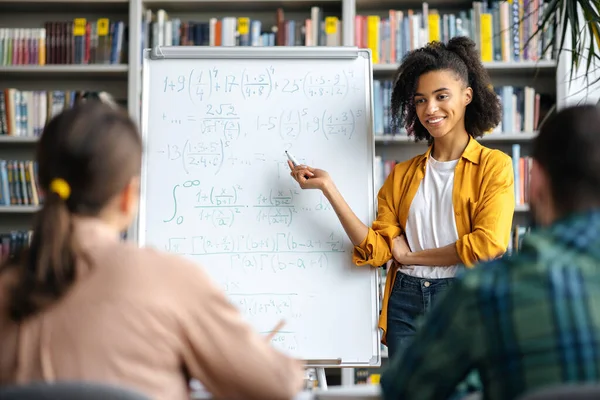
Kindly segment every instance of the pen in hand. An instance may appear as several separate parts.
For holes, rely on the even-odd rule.
[[[278,324],[267,334],[266,339],[267,341],[271,341],[273,338],[278,332],[285,324],[285,322],[284,320],[280,320]]]
[[[286,150],[285,152],[289,160],[295,168],[296,167],[298,166],[298,163],[294,157]],[[308,180],[309,178],[309,176],[308,175],[304,175],[304,178]]]

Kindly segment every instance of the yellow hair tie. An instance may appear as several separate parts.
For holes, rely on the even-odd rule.
[[[56,178],[51,181],[50,186],[50,190],[55,193],[59,195],[61,199],[66,200],[70,197],[71,189],[69,185],[64,179],[60,178]]]

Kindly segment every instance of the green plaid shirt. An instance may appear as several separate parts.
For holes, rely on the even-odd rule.
[[[382,375],[381,386],[384,399],[444,399],[453,394],[458,384],[475,370],[480,374],[485,399],[511,399],[543,386],[568,382],[588,382],[600,380],[600,211],[577,214],[558,221],[549,228],[531,233],[524,238],[519,254],[482,264],[458,277],[453,285],[425,319],[424,324],[402,357],[396,357]]]

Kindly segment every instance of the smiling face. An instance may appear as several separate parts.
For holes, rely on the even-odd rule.
[[[464,120],[466,107],[472,100],[472,89],[465,84],[453,71],[445,70],[427,72],[419,77],[414,100],[417,115],[420,122],[433,138],[440,138],[454,132],[465,131],[465,125]]]

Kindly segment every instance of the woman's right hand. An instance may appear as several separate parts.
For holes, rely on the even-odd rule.
[[[289,160],[288,165],[291,171],[290,175],[297,181],[302,189],[319,189],[323,191],[333,183],[329,175],[325,170],[317,169],[304,165],[299,165],[295,167]]]

